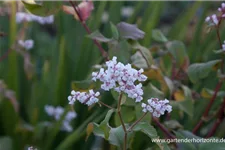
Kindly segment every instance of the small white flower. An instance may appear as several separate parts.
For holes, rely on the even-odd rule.
[[[71,93],[70,97],[69,95],[68,98],[69,104],[72,104],[72,106],[77,99],[80,103],[84,103],[89,106],[93,104],[98,102],[100,100],[97,97],[101,94],[98,92],[95,93],[93,90],[89,90],[89,93],[85,92],[77,92],[73,90]]]
[[[104,11],[101,18],[102,23],[104,23],[108,22],[109,18],[109,16],[108,12]]]
[[[166,100],[160,100],[157,98],[152,98],[148,100],[147,99],[148,104],[142,103],[141,107],[144,109],[141,111],[146,112],[147,112],[147,111],[151,113],[153,113],[151,114],[155,117],[161,117],[159,116],[164,115],[165,111],[169,112],[169,114],[172,110],[172,106],[170,105],[169,104],[169,100],[165,99]]]
[[[18,43],[20,46],[27,50],[29,50],[33,48],[34,42],[34,41],[30,39],[28,40],[24,40],[26,41],[19,40]]]
[[[217,24],[218,26],[219,22],[218,18],[216,14],[213,14],[213,15],[206,17],[205,21],[209,24],[212,25],[216,26]]]
[[[106,91],[113,89],[118,92],[123,92],[127,94],[129,98],[136,99],[136,102],[140,102],[143,98],[142,97],[143,94],[142,85],[140,82],[137,86],[136,83],[136,81],[144,81],[148,78],[146,76],[142,74],[144,71],[143,69],[137,70],[132,68],[130,64],[125,65],[119,62],[117,64],[117,57],[113,57],[112,60],[107,61],[106,64],[107,68],[106,70],[102,68],[101,68],[99,72],[93,72],[92,75],[92,80],[94,81],[99,80],[104,83],[102,83],[101,88]]]

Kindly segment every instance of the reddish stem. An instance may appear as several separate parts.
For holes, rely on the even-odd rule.
[[[224,97],[222,106],[220,108],[218,112],[217,113],[217,119],[214,124],[213,126],[207,135],[206,138],[208,138],[214,135],[214,134],[221,123],[223,121],[224,117],[225,102],[225,97]]]
[[[11,49],[9,49],[0,57],[0,61],[1,63],[4,59],[8,58],[7,57],[11,51]]]
[[[221,37],[220,38],[219,25],[216,29],[217,37],[220,45],[220,49],[223,49]],[[222,58],[221,65],[221,72],[224,73],[224,64],[223,66],[224,62],[224,58]]]
[[[216,98],[218,92],[222,85],[222,81],[220,81],[216,86],[215,91],[214,89],[214,93],[211,99],[210,100],[210,101],[205,110],[202,117],[201,118],[201,119],[195,127],[192,132],[192,133],[196,134],[196,133],[202,125],[203,123],[203,122],[208,115],[210,109],[212,105]]]
[[[152,117],[152,119],[161,130],[165,133],[167,137],[171,139],[175,139],[176,137],[169,132],[156,118]]]
[[[88,26],[86,25],[85,20],[84,22],[80,14],[78,8],[77,10],[76,4],[73,3],[73,1],[69,1],[70,5],[71,4],[75,11],[78,16],[79,19],[82,25],[88,34],[91,34],[92,33]],[[107,52],[103,49],[101,45],[97,40],[93,39],[94,44],[97,46],[100,51],[102,55],[105,59],[107,62],[109,60]]]

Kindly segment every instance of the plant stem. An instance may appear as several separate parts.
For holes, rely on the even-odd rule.
[[[76,13],[82,25],[88,34],[91,34],[92,33],[88,26],[87,26],[85,21],[83,21],[83,20],[78,9],[77,10],[76,4],[73,3],[73,1],[69,1],[69,2],[72,6],[74,9],[74,10]],[[93,39],[94,44],[97,46],[101,53],[104,59],[107,61],[109,60],[107,52],[103,49],[101,45],[97,40]]]
[[[196,134],[196,133],[202,125],[204,120],[205,120],[208,115],[210,109],[212,105],[216,98],[218,92],[222,85],[222,81],[218,81],[220,82],[216,85],[216,87],[214,91],[214,93],[211,99],[210,100],[210,101],[205,110],[201,118],[201,119],[195,127],[192,132],[192,133]]]
[[[4,59],[8,58],[7,57],[11,51],[11,49],[9,49],[0,57],[0,61],[1,63]]]
[[[131,131],[135,126],[136,125],[146,116],[148,112],[145,113],[137,120],[131,125],[127,131]]]
[[[223,49],[222,42],[219,30],[219,25],[216,29],[217,37],[220,45],[220,49]],[[221,72],[224,73],[224,64],[223,66],[224,62],[224,58],[220,59],[222,60],[221,65]]]
[[[152,116],[152,119],[156,124],[162,131],[163,132],[165,133],[168,138],[175,139],[176,137],[169,132],[157,119]]]
[[[224,119],[224,115],[225,103],[225,97],[224,97],[222,106],[220,108],[218,112],[217,113],[217,118],[213,126],[209,132],[206,137],[207,138],[211,137],[216,131],[216,130],[219,126],[223,120]]]
[[[123,150],[126,150],[127,149],[126,144],[127,146],[127,132],[124,122],[122,118],[121,111],[121,107],[122,95],[124,94],[120,93],[119,98],[118,105],[117,106],[117,110],[121,124],[122,124],[122,127],[124,131],[125,136],[124,137]]]
[[[101,101],[97,102],[101,105],[102,105],[110,109],[114,109],[114,108],[108,105]]]

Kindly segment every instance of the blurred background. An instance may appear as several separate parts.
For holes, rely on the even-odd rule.
[[[52,120],[46,113],[44,109],[45,105],[61,106],[69,110],[67,98],[72,88],[80,82],[90,77],[90,74],[93,70],[93,66],[103,61],[99,51],[90,38],[87,38],[87,34],[79,22],[74,19],[72,15],[68,15],[61,11],[54,15],[54,22],[51,24],[40,24],[36,22],[22,23],[20,24],[16,23],[16,12],[25,12],[22,2],[0,2],[0,55],[1,59],[0,64],[0,150],[25,149],[31,145],[40,149],[59,149],[117,149],[91,134],[85,143],[86,127],[88,123],[94,120],[98,122],[103,119],[107,109],[95,107],[88,109],[80,104],[76,104],[74,108],[78,116],[73,120],[71,124],[73,128],[73,132],[66,132],[59,130],[60,124]],[[207,28],[204,22],[206,17],[211,14],[216,12],[221,2],[205,2],[199,1],[193,2],[167,2],[119,1],[115,2],[109,1],[95,2],[94,3],[95,8],[86,23],[92,31],[98,30],[107,37],[111,37],[110,22],[116,24],[122,21],[133,24],[137,24],[138,28],[145,32],[145,37],[138,41],[144,46],[151,49],[160,45],[152,39],[152,29],[160,29],[165,36],[170,40],[178,40],[184,42],[191,63],[198,62],[203,62],[217,58],[214,54],[212,50],[220,49],[214,32],[207,33]],[[211,78],[210,80],[204,80],[197,85],[193,85],[187,82],[189,86],[198,91],[201,86],[214,89],[216,79]],[[34,42],[33,48],[29,50],[18,51],[18,40],[32,39]],[[138,135],[144,138],[138,141],[138,138],[134,149],[146,149],[148,146],[148,138],[142,135]],[[110,93],[103,95],[109,101],[114,99]],[[224,28],[221,28],[221,34],[223,40],[225,36]],[[49,122],[54,122],[51,128],[47,127]],[[107,49],[107,45],[103,44],[103,48]]]

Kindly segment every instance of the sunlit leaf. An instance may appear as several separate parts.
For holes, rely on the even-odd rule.
[[[201,96],[204,98],[208,99],[212,98],[212,97],[214,93],[214,91],[206,88],[203,88],[201,92]],[[223,98],[224,96],[225,98],[225,92],[224,91],[220,91],[217,93],[217,97]]]
[[[221,60],[212,60],[214,61],[210,61],[205,63],[196,63],[189,66],[188,71],[188,75],[191,81],[194,83],[198,82],[199,80],[207,77],[210,72],[214,69],[218,68],[221,63]]]
[[[103,35],[97,30],[98,31],[95,31],[88,35],[86,36],[92,39],[94,39],[101,42],[109,42],[113,40],[108,38],[107,38]]]
[[[163,75],[161,70],[159,70],[161,69],[155,66],[153,64],[149,70],[145,70],[143,74],[144,74],[149,78],[147,79],[155,80],[159,82],[161,86],[160,85],[161,90],[165,93],[169,90],[168,86],[169,86],[165,80],[164,76]]]
[[[167,42],[168,40],[163,34],[160,30],[156,29],[152,31],[152,35],[153,39],[159,42]]]
[[[174,92],[174,97],[176,101],[181,101],[185,99],[184,92],[180,90],[178,90]]]
[[[22,1],[26,9],[31,13],[35,15],[42,16],[48,16],[56,13],[60,10],[61,6],[61,2],[57,1],[59,2],[48,1],[44,1],[40,4],[34,3],[30,3],[26,1]]]
[[[89,90],[94,88],[94,83],[90,80],[85,80],[81,81],[73,81],[71,84],[73,90],[78,91],[85,92]]]

